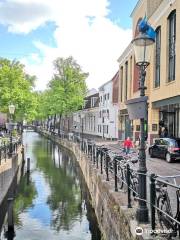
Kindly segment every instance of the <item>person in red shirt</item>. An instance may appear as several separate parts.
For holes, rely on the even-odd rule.
[[[133,146],[133,144],[130,138],[131,137],[127,137],[127,140],[126,138],[123,144],[124,150],[126,153],[127,154],[128,154],[130,150]]]

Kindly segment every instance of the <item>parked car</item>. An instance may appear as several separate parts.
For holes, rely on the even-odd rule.
[[[180,138],[158,138],[154,140],[154,144],[153,145],[149,147],[149,153],[150,157],[164,158],[168,162],[173,162],[171,161],[180,159]]]

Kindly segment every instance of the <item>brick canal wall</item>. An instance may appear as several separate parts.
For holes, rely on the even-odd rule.
[[[108,240],[133,240],[138,238],[135,233],[135,229],[138,225],[135,219],[135,210],[132,208],[127,208],[127,193],[119,192],[114,192],[114,182],[111,178],[108,183],[105,178],[105,174],[101,174],[99,169],[97,169],[84,153],[82,153],[76,143],[71,142],[66,140],[62,140],[56,137],[51,136],[47,133],[40,133],[52,140],[70,150],[75,156],[78,162],[83,174],[89,190],[92,200],[92,205],[95,210],[100,229],[103,235],[103,239]]]
[[[17,153],[12,156],[12,158],[2,159],[1,158],[0,169],[0,231],[4,222],[5,216],[7,212],[8,204],[8,198],[14,197],[16,191],[17,185],[19,182],[22,174],[21,170],[22,168],[23,160],[24,156],[22,152],[22,145],[20,145],[17,150]]]
[[[18,170],[21,166],[22,162],[22,146],[20,145],[17,150],[17,153],[12,156],[12,158],[3,159],[1,160],[0,169],[0,207],[7,196],[8,191],[10,188],[16,176],[18,182],[19,182],[20,176],[20,172],[18,172]]]

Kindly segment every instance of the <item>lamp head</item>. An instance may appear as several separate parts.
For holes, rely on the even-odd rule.
[[[133,40],[132,42],[134,50],[136,62],[136,65],[143,66],[148,66],[150,62],[150,59],[154,42],[155,42],[154,38],[153,38],[146,33],[144,32],[140,32],[138,36],[134,39]]]
[[[15,110],[15,106],[12,104],[10,104],[9,107],[9,112],[10,114],[14,114]]]

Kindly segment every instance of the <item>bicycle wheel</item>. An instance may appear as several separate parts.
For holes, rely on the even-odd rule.
[[[157,199],[157,206],[160,210],[164,211],[162,212],[157,209],[157,213],[159,222],[162,229],[165,230],[172,230],[173,233],[174,231],[174,226],[173,222],[168,216],[163,213],[164,212],[173,217],[172,211],[170,205],[170,200],[167,194],[165,195],[159,195]]]
[[[138,195],[138,180],[137,176],[133,176],[131,173],[130,178],[130,185],[133,191],[132,192],[133,197],[137,197]]]
[[[124,179],[124,173],[122,168],[118,167],[118,185],[120,189],[123,189],[124,181],[123,183]]]

